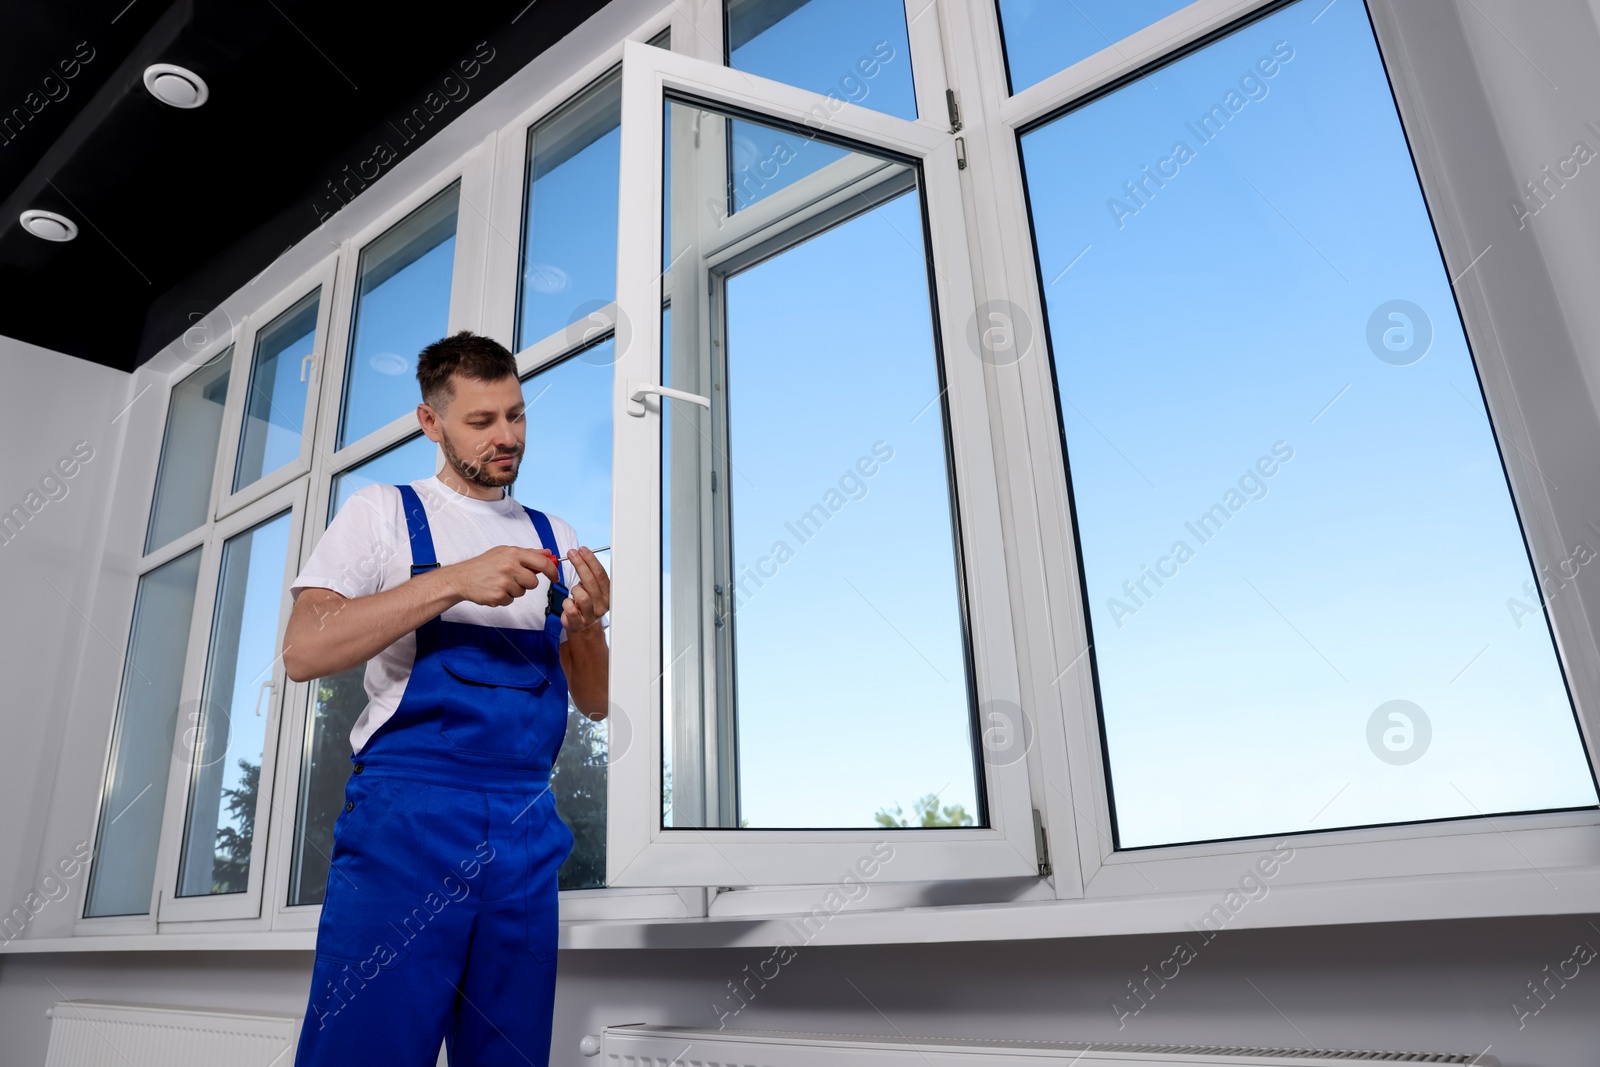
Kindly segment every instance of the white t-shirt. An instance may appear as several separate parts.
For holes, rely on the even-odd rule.
[[[408,528],[397,486],[373,483],[356,491],[334,517],[291,586],[291,594],[305,587],[325,587],[349,598],[371,595],[409,581],[412,561]],[[480,500],[457,492],[434,477],[412,482],[428,518],[437,561],[442,566],[470,559],[500,544],[543,549],[528,514],[509,493],[497,500]],[[415,657],[415,631],[404,634],[367,663],[363,678],[369,702],[354,725],[350,739],[353,752],[359,753],[372,735],[398,709]],[[549,582],[541,577],[538,585],[502,608],[463,601],[442,612],[444,620],[507,628],[544,629]],[[556,540],[557,556],[564,556],[579,543],[569,523],[546,512]],[[570,587],[579,579],[572,562],[562,564],[564,581]]]

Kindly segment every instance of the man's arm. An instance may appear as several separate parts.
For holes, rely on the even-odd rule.
[[[609,577],[591,550],[579,547],[568,555],[579,575],[579,583],[573,586],[562,612],[562,623],[568,637],[560,646],[560,659],[572,702],[582,714],[595,721],[605,719],[608,713],[609,651],[600,621],[609,608]]]
[[[323,586],[298,589],[285,633],[283,659],[288,678],[296,682],[327,677],[365,662],[399,639],[463,599],[453,589],[442,567],[410,579],[395,588],[351,599]]]
[[[559,566],[543,551],[500,545],[474,558],[425,572],[392,589],[349,599],[330,589],[309,586],[298,591],[285,633],[283,659],[289,679],[300,682],[332,675],[364,663],[400,638],[459,602],[468,601],[487,606],[505,606],[537,585],[540,575],[559,577]]]
[[[600,626],[596,624],[577,634],[572,634],[560,646],[560,657],[562,668],[568,682],[570,698],[579,711],[591,720],[598,721],[607,717],[608,709],[609,649]]]

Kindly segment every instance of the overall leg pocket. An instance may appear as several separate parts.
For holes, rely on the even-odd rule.
[[[384,917],[386,903],[406,894],[411,872],[405,855],[406,843],[387,817],[404,783],[389,778],[352,776],[346,787],[346,806],[335,822],[334,843],[316,943],[318,957],[368,968],[386,968],[408,954],[403,944],[394,944]]]
[[[345,786],[345,805],[336,818],[333,829],[334,849],[331,859],[338,860],[341,844],[355,828],[369,826],[377,822],[391,798],[390,780],[379,776],[366,777],[352,773]]]
[[[528,811],[527,933],[529,950],[537,962],[550,963],[556,959],[559,930],[559,870],[573,849],[574,835],[558,815],[552,795],[546,793]]]

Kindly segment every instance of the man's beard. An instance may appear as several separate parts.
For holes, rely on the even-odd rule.
[[[496,452],[482,462],[466,459],[459,455],[450,443],[448,434],[441,434],[441,445],[449,464],[463,480],[484,488],[505,488],[514,483],[521,463],[514,464],[509,470],[502,471],[490,465],[494,459],[506,455],[520,457],[523,449],[519,448],[512,452]]]

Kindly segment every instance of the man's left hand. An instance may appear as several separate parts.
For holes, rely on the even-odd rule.
[[[606,571],[592,551],[581,546],[568,553],[568,560],[578,572],[579,582],[571,587],[561,613],[563,627],[569,635],[580,633],[597,625],[609,609],[610,580]]]

